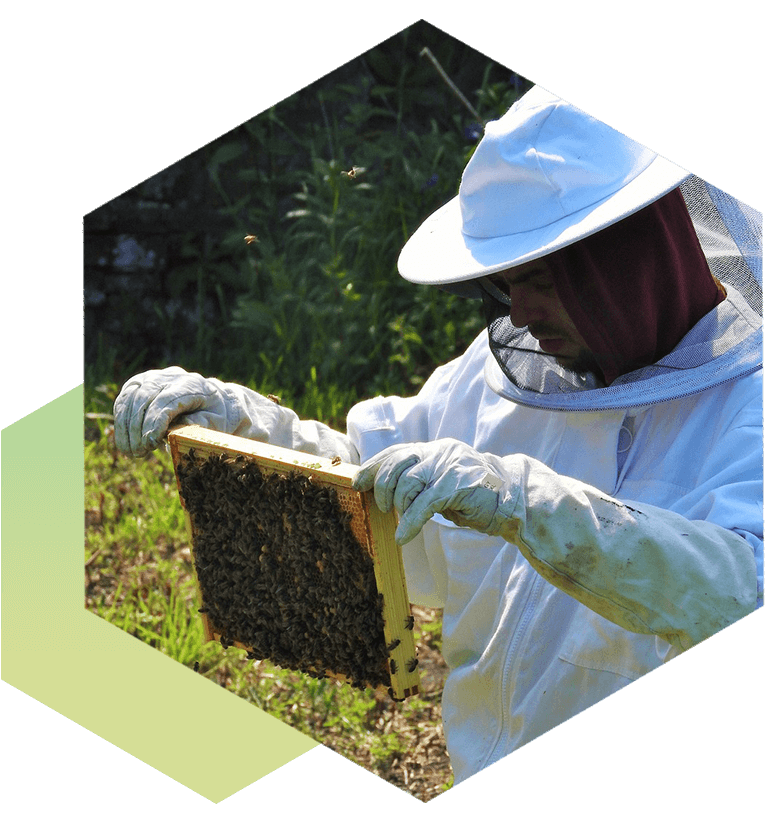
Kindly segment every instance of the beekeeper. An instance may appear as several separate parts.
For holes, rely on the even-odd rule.
[[[171,422],[191,423],[361,464],[354,486],[373,492],[382,509],[396,507],[410,596],[415,603],[443,608],[443,653],[450,670],[443,692],[444,731],[457,783],[749,613],[763,602],[761,253],[759,220],[755,212],[542,89],[534,88],[497,121],[491,122],[463,174],[459,195],[426,219],[399,256],[399,273],[412,282],[443,287],[483,300],[488,326],[462,356],[436,370],[415,397],[378,397],[351,408],[345,435],[295,413],[248,389],[173,368],[141,374],[127,381],[115,404],[116,442],[124,452],[140,456],[161,443]]]

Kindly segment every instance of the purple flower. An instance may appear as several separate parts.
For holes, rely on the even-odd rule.
[[[423,192],[427,189],[434,186],[438,182],[439,178],[438,174],[433,174],[421,187],[420,191]]]
[[[473,122],[464,128],[464,137],[470,141],[477,141],[483,134],[484,126],[479,122]]]

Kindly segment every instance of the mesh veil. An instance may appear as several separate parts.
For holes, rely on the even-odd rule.
[[[760,367],[762,362],[762,219],[759,213],[693,175],[682,184],[681,190],[710,270],[726,286],[727,298],[702,318],[673,350],[655,363],[619,377],[607,388],[592,374],[583,376],[564,370],[553,357],[544,353],[526,328],[517,328],[511,322],[507,306],[482,289],[491,352],[486,371],[488,383],[499,394],[518,402],[550,409],[578,410],[617,409],[682,397],[746,374]]]

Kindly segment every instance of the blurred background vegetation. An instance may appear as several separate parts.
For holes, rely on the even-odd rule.
[[[399,279],[395,263],[402,245],[425,217],[456,194],[462,170],[488,120],[500,116],[529,85],[514,73],[421,21],[85,216],[85,383],[121,382],[137,371],[172,364],[302,400],[308,390],[335,390],[361,398],[379,393],[413,392],[436,365],[460,353],[482,327],[478,304]],[[426,47],[466,99],[460,100],[422,49]]]

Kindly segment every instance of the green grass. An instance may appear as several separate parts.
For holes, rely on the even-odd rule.
[[[427,801],[451,785],[452,777],[441,731],[441,687],[445,668],[439,652],[441,623],[437,612],[415,609],[420,625],[416,632],[423,669],[423,693],[399,705],[371,690],[363,691],[278,668],[267,661],[247,661],[244,651],[205,642],[185,521],[178,497],[170,456],[161,449],[140,460],[130,459],[116,452],[108,418],[90,418],[86,420],[85,449],[85,607],[112,624],[242,698],[421,799]],[[86,413],[107,415],[117,388],[110,384],[88,394]],[[328,415],[337,417],[335,401],[327,393],[308,395],[317,409],[329,397]]]

